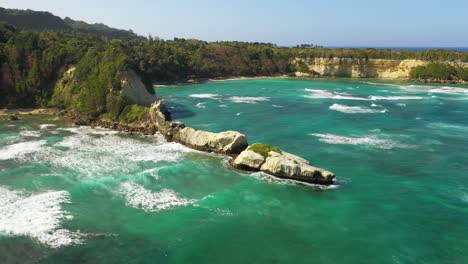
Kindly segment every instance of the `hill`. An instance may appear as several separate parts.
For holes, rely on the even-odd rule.
[[[81,21],[77,21],[67,17],[68,18],[63,19],[48,12],[28,10],[9,9],[1,8],[0,6],[0,22],[6,23],[16,28],[24,30],[45,31],[45,30],[78,32],[80,33],[93,34],[110,38],[121,38],[130,39],[143,38],[130,30],[115,29],[101,23],[91,24]]]

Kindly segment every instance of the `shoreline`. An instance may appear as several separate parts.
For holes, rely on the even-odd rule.
[[[156,89],[159,88],[182,85],[200,84],[214,82],[234,81],[241,80],[248,80],[265,79],[288,78],[295,78],[295,76],[283,75],[278,75],[276,76],[232,76],[226,77],[204,78],[197,78],[189,79],[185,81],[171,82],[154,82],[152,87]]]
[[[58,114],[61,110],[54,108],[15,108],[11,109],[3,108],[5,109],[0,109],[0,117],[11,116],[19,116],[38,115],[53,115]]]
[[[201,84],[213,82],[235,81],[244,80],[278,79],[284,79],[288,78],[300,80],[341,80],[372,81],[374,80],[383,81],[406,82],[411,83],[432,84],[437,85],[437,84],[456,85],[468,85],[468,81],[454,80],[441,80],[433,79],[429,80],[421,79],[403,79],[381,78],[358,78],[348,77],[326,76],[302,76],[280,75],[275,76],[235,76],[227,77],[205,78],[199,78],[189,79],[185,81],[171,82],[153,82],[153,89],[184,85]]]

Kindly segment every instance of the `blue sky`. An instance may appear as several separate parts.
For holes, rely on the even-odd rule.
[[[0,0],[0,6],[10,8],[45,10],[62,17],[66,16],[88,22],[101,22],[114,27],[133,30],[140,34],[158,36],[165,39],[176,37],[204,39],[209,41],[228,40],[270,42],[282,45],[293,45],[301,43],[311,43],[329,46],[362,46],[385,47],[393,46],[418,47],[468,47],[468,0],[353,0],[290,0],[286,1],[280,0],[169,0],[165,1],[155,0],[76,0],[72,1],[62,0]]]

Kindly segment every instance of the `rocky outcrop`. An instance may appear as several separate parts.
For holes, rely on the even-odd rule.
[[[157,95],[149,93],[147,89],[141,80],[141,78],[132,70],[125,70],[121,75],[121,85],[122,89],[121,91],[124,97],[129,104],[135,104],[148,107],[152,105],[157,99]]]
[[[295,76],[302,77],[338,77],[361,78],[375,78],[399,80],[404,80],[409,79],[411,70],[415,67],[425,65],[427,65],[431,61],[415,60],[402,60],[380,59],[343,58],[323,58],[299,59],[294,60],[296,64],[303,63],[306,65],[309,71],[308,73],[302,72],[297,72]],[[464,66],[468,66],[468,63],[452,62],[448,63]]]
[[[261,167],[265,161],[265,157],[249,149],[247,149],[244,151],[232,162],[233,166],[239,169],[246,170],[255,171],[259,171]]]
[[[152,105],[149,112],[151,120],[159,131],[169,140],[177,142],[197,150],[231,155],[238,154],[248,147],[246,136],[236,131],[229,131],[217,133],[214,133],[201,130],[196,130],[181,123],[173,122],[169,112],[161,99]]]
[[[241,153],[232,163],[235,168],[253,171],[261,171],[277,177],[291,179],[306,182],[322,184],[332,184],[335,177],[335,174],[324,169],[312,166],[307,160],[281,150],[270,151],[265,155],[261,155],[265,153],[257,153],[254,148],[250,147]]]
[[[186,127],[179,130],[175,137],[173,139],[178,142],[182,143],[194,149],[209,152],[221,153],[226,154],[238,154],[248,147],[246,136],[236,131],[227,131],[218,133],[214,133],[201,130],[196,130],[190,127]]]
[[[262,171],[277,177],[286,178],[307,182],[322,184],[331,184],[336,175],[323,169],[312,166],[307,160],[268,145],[258,143],[249,147],[245,135],[235,131],[227,131],[218,133],[214,133],[201,130],[196,130],[181,123],[173,122],[169,112],[161,99],[152,105],[149,111],[151,124],[169,140],[177,142],[197,150],[225,154],[235,158],[231,163],[233,167],[244,170],[253,171]]]

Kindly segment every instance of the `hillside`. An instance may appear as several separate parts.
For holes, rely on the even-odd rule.
[[[96,24],[91,24],[81,21],[77,21],[67,17],[68,18],[63,19],[48,12],[0,8],[0,22],[6,23],[19,29],[41,31],[45,30],[60,31],[67,31],[91,34],[112,38],[127,38],[129,39],[142,38],[130,30],[115,29],[100,23]]]

